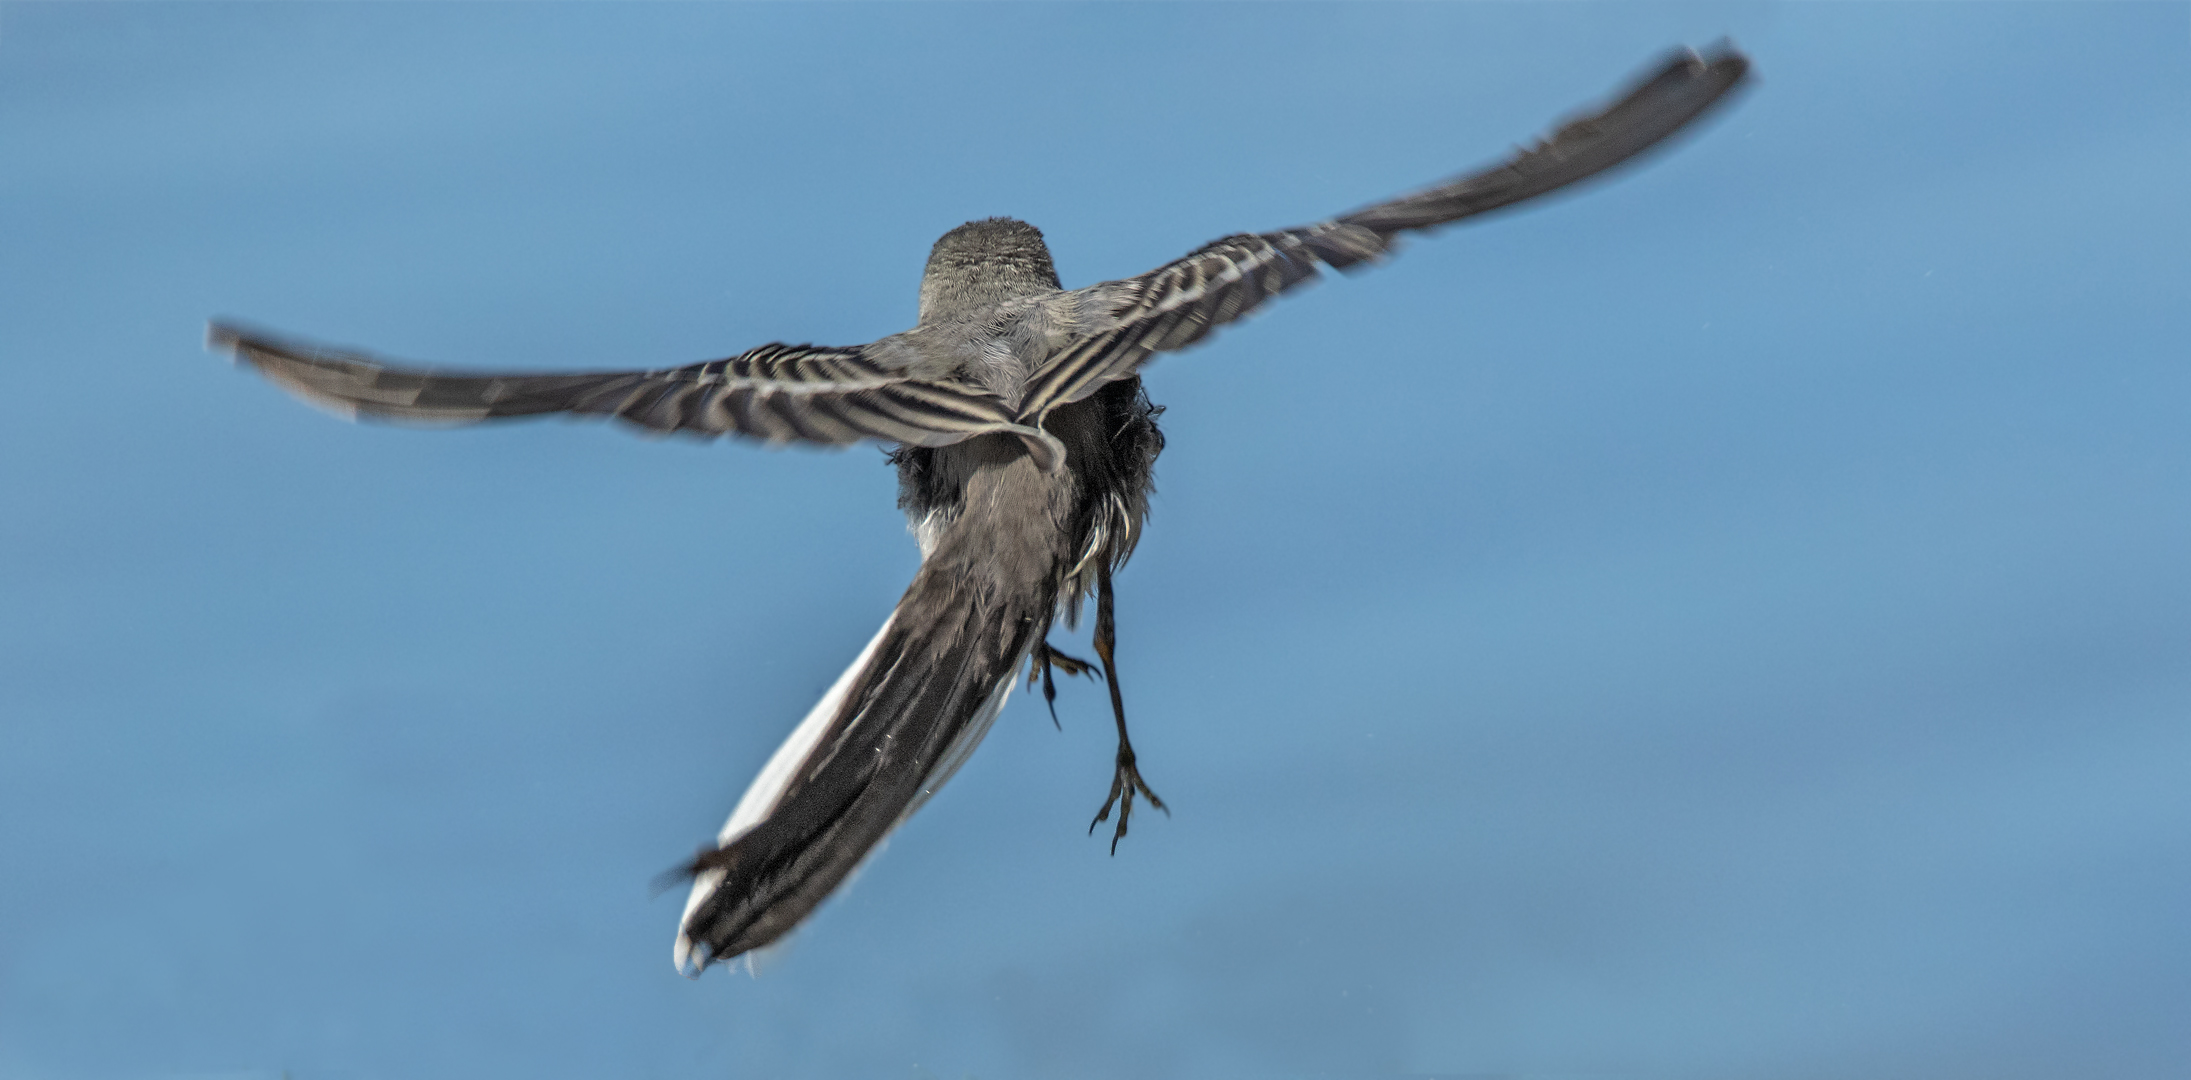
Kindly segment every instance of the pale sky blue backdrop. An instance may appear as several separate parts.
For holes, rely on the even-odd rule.
[[[15,6],[0,19],[0,979],[0,1076],[313,1078],[1525,1076],[2022,1078],[2191,1076],[2191,10],[2182,4],[1750,6]],[[1308,221],[1481,162],[1616,86],[1670,45],[1725,35],[1755,55],[1759,87],[1696,137],[1609,184],[1413,244],[1392,266],[1312,289],[1148,374],[1169,435],[1152,533],[1121,583],[1121,660],[1147,774],[1176,815],[1142,817],[1115,859],[1084,831],[1109,777],[1110,723],[1095,685],[1065,688],[1062,734],[1021,697],[974,760],[765,976],[672,974],[673,899],[647,883],[709,836],[758,764],[877,625],[916,565],[880,456],[644,440],[608,426],[552,423],[434,433],[336,423],[200,349],[213,314],[417,360],[511,368],[667,365],[779,340],[853,344],[908,326],[928,243],[966,218],[1009,213],[1045,228],[1068,285],[1141,272],[1219,234]]]

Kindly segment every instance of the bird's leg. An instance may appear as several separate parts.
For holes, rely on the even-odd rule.
[[[1097,561],[1097,614],[1093,637],[1095,649],[1102,664],[1119,733],[1119,743],[1112,785],[1105,802],[1091,823],[1090,832],[1108,818],[1114,803],[1119,803],[1119,820],[1110,845],[1114,856],[1118,841],[1126,835],[1134,798],[1137,791],[1154,807],[1169,813],[1163,802],[1140,776],[1128,735],[1115,664],[1115,625],[1109,564],[1099,557]]]
[[[1039,679],[1045,700],[1053,720],[1053,725],[1061,730],[1055,710],[1056,690],[1052,676],[1052,666],[1062,671],[1068,676],[1083,676],[1095,677],[1095,665],[1064,653],[1049,645],[1046,640],[1036,644],[1030,654],[1028,677],[1029,689],[1033,688]]]

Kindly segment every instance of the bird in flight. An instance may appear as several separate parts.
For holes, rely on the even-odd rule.
[[[675,940],[674,963],[691,974],[775,942],[809,914],[964,762],[1003,706],[1023,665],[1054,702],[1053,669],[1074,675],[1101,668],[1119,734],[1111,784],[1090,831],[1117,811],[1113,852],[1138,799],[1165,808],[1140,772],[1127,730],[1115,659],[1112,579],[1138,543],[1163,437],[1138,372],[1157,353],[1182,349],[1329,268],[1349,271],[1384,259],[1404,232],[1434,228],[1546,194],[1618,165],[1674,135],[1741,85],[1750,65],[1732,46],[1676,51],[1612,102],[1488,167],[1312,225],[1225,237],[1141,276],[1064,290],[1037,229],[1006,217],[965,223],[935,242],[920,283],[917,325],[863,346],[765,345],[726,359],[656,370],[506,375],[408,367],[215,322],[208,342],[308,400],[354,417],[441,424],[554,414],[613,417],[655,431],[828,445],[892,443],[903,508],[923,555],[918,572],[882,628],[753,780],[713,844],[681,869],[693,881]],[[1092,597],[1094,664],[1053,650],[1046,637],[1057,617],[1072,625]]]

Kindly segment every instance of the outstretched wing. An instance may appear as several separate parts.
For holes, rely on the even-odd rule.
[[[543,374],[455,373],[391,365],[370,357],[305,345],[217,323],[209,327],[208,347],[228,352],[294,393],[343,414],[430,424],[455,424],[557,413],[612,416],[655,431],[744,436],[768,441],[843,445],[869,439],[912,445],[941,446],[984,432],[1009,432],[1032,438],[1037,433],[1016,424],[1003,400],[977,388],[912,377],[904,369],[877,362],[873,346],[835,347],[770,344],[727,359],[661,370]]]
[[[1749,69],[1747,58],[1723,45],[1705,56],[1681,49],[1604,110],[1566,122],[1547,137],[1498,164],[1413,193],[1305,227],[1223,238],[1148,274],[1067,293],[1058,302],[1070,305],[1093,328],[1045,361],[1036,372],[1019,407],[1020,422],[1036,426],[1050,409],[1084,398],[1105,384],[1133,373],[1153,353],[1186,347],[1286,290],[1318,276],[1318,264],[1342,270],[1389,253],[1399,232],[1436,227],[1543,195],[1618,165],[1676,133],[1739,85]]]

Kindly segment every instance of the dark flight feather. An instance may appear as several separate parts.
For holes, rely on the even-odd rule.
[[[1060,305],[1097,304],[1108,310],[1097,328],[1047,359],[1036,371],[1018,405],[1017,420],[1037,428],[1050,409],[1083,398],[1105,383],[1135,372],[1154,353],[1190,347],[1217,327],[1251,312],[1268,299],[1319,276],[1319,265],[1344,270],[1387,255],[1400,232],[1435,228],[1555,191],[1608,170],[1661,143],[1728,95],[1747,76],[1748,60],[1723,46],[1707,56],[1681,49],[1606,109],[1563,123],[1550,135],[1500,163],[1312,226],[1222,238],[1141,277],[1110,282],[1065,294]]]

